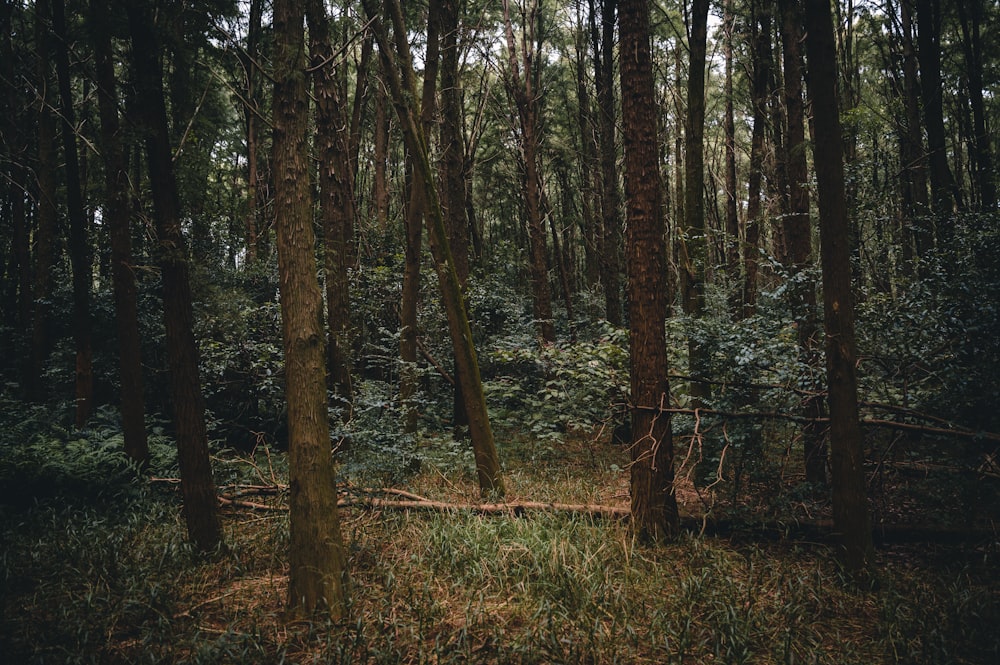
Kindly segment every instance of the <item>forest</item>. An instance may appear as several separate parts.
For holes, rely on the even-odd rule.
[[[0,663],[1000,663],[1000,207],[997,194],[1000,111],[1000,1],[979,0],[0,0]]]

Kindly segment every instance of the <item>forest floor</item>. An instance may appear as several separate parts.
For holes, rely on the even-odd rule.
[[[287,588],[287,512],[283,512],[284,455],[258,449],[252,458],[230,454],[215,460],[221,491],[239,503],[222,507],[228,551],[201,557],[186,544],[176,484],[134,480],[113,492],[74,487],[39,500],[0,503],[0,663],[706,663],[1000,663],[1000,551],[996,538],[966,542],[883,544],[876,553],[877,588],[860,588],[840,573],[832,544],[790,529],[784,534],[729,527],[722,536],[688,531],[675,543],[651,548],[633,541],[626,520],[583,512],[528,511],[484,515],[465,509],[419,510],[363,503],[379,487],[377,473],[350,481],[354,504],[342,510],[342,528],[348,551],[351,592],[350,618],[337,622],[287,623],[283,617]],[[622,448],[581,436],[558,441],[501,440],[509,500],[628,507],[627,458]],[[467,465],[445,463],[448,444],[428,440],[421,467],[394,488],[441,503],[467,505],[477,500],[475,477]],[[802,493],[784,504],[784,515],[762,505],[723,510],[727,502],[685,480],[678,492],[683,514],[696,518],[715,500],[721,515],[737,516],[747,524],[780,522],[790,515],[824,516],[824,502]],[[770,485],[791,483],[791,479],[771,478]]]

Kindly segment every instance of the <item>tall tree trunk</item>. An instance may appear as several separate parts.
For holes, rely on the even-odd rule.
[[[33,315],[31,384],[27,391],[32,400],[41,401],[47,397],[44,382],[43,367],[50,354],[53,343],[51,312],[51,300],[53,283],[53,267],[56,261],[56,230],[57,226],[56,191],[55,117],[53,111],[51,76],[49,20],[51,15],[49,0],[37,0],[35,7],[35,34],[38,66],[37,83],[40,93],[38,112],[37,161],[36,175],[37,193],[34,270],[33,277],[35,308]]]
[[[322,0],[310,0],[305,4],[309,31],[310,68],[313,75],[313,88],[316,101],[316,139],[319,158],[320,209],[323,233],[327,324],[327,374],[343,420],[349,420],[352,412],[352,385],[350,361],[350,331],[349,268],[352,253],[349,249],[357,216],[353,189],[354,177],[351,165],[349,122],[342,93],[344,89],[333,68],[334,53],[331,41],[328,17]]]
[[[920,122],[918,67],[913,38],[912,0],[900,0],[904,81],[905,128],[901,148],[902,173],[904,177],[903,199],[904,209],[913,238],[905,237],[903,241],[907,246],[912,242],[918,257],[924,257],[933,245],[933,229],[930,224],[926,159]]]
[[[260,175],[258,166],[260,137],[258,116],[262,108],[260,97],[260,39],[262,31],[263,7],[263,0],[251,0],[249,8],[249,21],[247,35],[247,45],[245,51],[241,51],[241,60],[246,83],[246,98],[243,106],[244,122],[247,150],[247,183],[246,252],[248,264],[253,265],[258,261],[262,247],[260,236],[264,229],[261,198]]]
[[[374,95],[375,116],[373,132],[374,136],[374,148],[373,198],[376,218],[379,230],[384,234],[388,232],[388,226],[390,203],[387,172],[388,161],[389,121],[384,90],[381,86],[377,86]]]
[[[761,226],[763,222],[762,189],[768,106],[768,86],[771,76],[771,48],[770,44],[771,20],[769,0],[753,0],[752,34],[753,56],[751,91],[753,106],[753,128],[752,132],[744,254],[743,283],[741,297],[735,308],[738,319],[750,316],[756,311],[757,281],[759,265],[759,242]]]
[[[72,268],[73,302],[73,331],[76,354],[75,375],[76,427],[83,427],[92,412],[94,397],[93,356],[91,333],[90,288],[92,280],[92,257],[82,190],[80,165],[76,141],[75,113],[70,75],[64,0],[53,0],[52,19],[55,42],[55,54],[62,121],[62,131],[66,169],[66,188],[69,218],[69,239],[68,246]]]
[[[538,79],[538,68],[542,65],[537,60],[539,53],[533,37],[539,6],[533,3],[525,18],[528,35],[523,35],[520,47],[516,44],[509,9],[509,0],[504,0],[503,5],[508,54],[507,86],[517,109],[521,135],[520,144],[523,167],[522,183],[529,238],[529,268],[533,293],[534,315],[540,340],[544,343],[555,342],[555,331],[551,302],[551,290],[548,279],[545,223],[542,204],[542,181],[539,169],[540,127],[540,97],[535,85]]]
[[[469,422],[469,428],[481,493],[503,495],[504,485],[486,405],[476,353],[450,246],[435,180],[428,157],[425,138],[412,105],[417,96],[406,31],[398,0],[389,0],[385,4],[392,20],[398,58],[390,48],[389,38],[382,22],[376,0],[364,0],[364,8],[370,20],[378,44],[383,65],[406,144],[414,158],[414,187],[423,187],[427,200],[427,228],[456,360],[456,374],[460,374]]]
[[[110,230],[112,274],[118,337],[122,418],[125,453],[142,468],[149,462],[149,452],[144,418],[145,414],[136,286],[132,256],[130,224],[131,205],[126,161],[120,134],[121,130],[117,106],[117,93],[111,37],[108,28],[110,14],[107,0],[90,0],[91,31],[94,51],[105,180],[105,203],[102,218]]]
[[[941,46],[940,42],[941,14],[940,0],[915,0],[918,22],[918,55],[922,104],[927,138],[930,182],[933,211],[937,219],[939,237],[947,237],[950,233],[951,222],[947,217],[952,213],[956,199],[953,195],[954,180],[948,164],[943,111],[943,96],[941,78]]]
[[[347,614],[347,581],[346,558],[340,527],[327,412],[324,341],[322,323],[323,300],[317,278],[308,169],[307,134],[309,127],[302,6],[292,0],[274,0],[275,53],[273,135],[276,204],[275,223],[278,253],[288,412],[290,493],[289,591],[288,604],[289,616],[295,618],[321,612],[335,619]]]
[[[612,325],[621,326],[623,322],[620,277],[621,273],[620,252],[622,230],[615,136],[617,127],[614,88],[614,36],[617,0],[601,0],[601,28],[599,42],[595,23],[595,10],[592,0],[590,4],[592,38],[594,53],[597,110],[600,122],[598,128],[601,171],[601,214],[603,231],[601,249],[601,277],[605,293],[605,317]]]
[[[962,43],[968,77],[969,101],[972,110],[974,131],[971,150],[974,158],[976,183],[979,194],[979,209],[983,211],[994,211],[996,207],[996,188],[990,139],[987,129],[983,85],[983,66],[982,40],[980,27],[983,16],[983,7],[982,0],[971,0],[968,7],[964,1],[956,3],[962,31]]]
[[[784,255],[781,260],[793,277],[791,299],[797,329],[800,358],[807,367],[819,367],[820,353],[816,316],[816,291],[810,272],[812,257],[809,189],[803,96],[803,66],[800,45],[802,38],[802,22],[801,9],[794,0],[779,0],[784,77],[784,97],[787,127],[786,151],[788,191],[787,206],[782,218]],[[805,474],[807,482],[825,484],[827,456],[823,431],[815,423],[805,425],[803,429]],[[822,400],[814,395],[803,399],[802,407],[804,416],[815,419],[822,415]],[[808,386],[811,390],[820,386]]]
[[[204,400],[200,385],[197,346],[193,331],[193,312],[187,246],[182,230],[179,200],[174,173],[159,59],[159,44],[154,26],[152,8],[145,2],[130,2],[126,5],[132,41],[132,55],[135,78],[137,115],[144,133],[158,244],[157,255],[163,287],[164,323],[185,518],[189,537],[202,550],[213,550],[223,541],[217,510],[217,501],[208,450]]]
[[[814,152],[819,200],[820,233],[826,336],[826,354],[830,420],[834,528],[841,535],[843,564],[851,572],[861,572],[873,564],[873,546],[863,466],[863,454],[857,402],[856,362],[857,358],[851,285],[850,251],[848,237],[842,137],[836,87],[836,52],[829,0],[804,0],[805,27],[810,38],[806,40],[809,69],[809,95],[814,114],[815,131]]]
[[[733,0],[726,0],[724,21],[725,37],[725,115],[724,120],[726,173],[725,177],[726,187],[725,258],[729,277],[732,283],[737,283],[740,276],[739,243],[739,227],[737,193],[737,177],[733,82],[733,37],[736,17],[733,13]]]
[[[450,244],[464,301],[470,272],[469,247],[469,224],[466,216],[467,212],[464,169],[465,145],[462,135],[462,108],[459,72],[459,46],[458,39],[460,23],[459,0],[442,0],[440,5],[441,13],[441,23],[440,28],[442,41],[440,79],[441,114],[440,131],[440,151],[442,155],[442,200]],[[453,423],[456,432],[460,435],[468,420],[465,410],[461,381],[456,378],[453,399]]]
[[[620,0],[620,69],[622,96],[627,228],[627,250],[629,310],[631,399],[633,403],[630,484],[633,527],[641,539],[657,542],[672,538],[678,533],[678,514],[673,482],[673,446],[670,417],[658,410],[669,401],[665,333],[666,304],[664,226],[652,64],[650,50],[649,9],[646,0]]]
[[[705,62],[706,61],[708,0],[693,0],[690,7],[689,62],[687,96],[687,112],[685,128],[685,171],[684,232],[679,246],[682,268],[683,308],[686,314],[695,319],[701,318],[704,310],[704,286],[708,257],[708,246],[706,234],[704,196]],[[703,377],[705,373],[705,354],[695,335],[688,338],[689,372],[693,377]],[[691,382],[689,391],[696,407],[701,406],[710,394],[708,383],[696,380]]]
[[[582,213],[580,222],[584,245],[584,273],[587,286],[592,287],[597,284],[600,278],[600,255],[595,213],[599,208],[599,171],[591,97],[586,75],[587,47],[586,29],[581,13],[582,2],[577,7],[577,22],[575,36],[577,112],[580,136],[580,167],[579,176],[582,183],[581,200]]]

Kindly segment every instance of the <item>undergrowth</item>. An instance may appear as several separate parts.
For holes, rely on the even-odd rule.
[[[64,483],[41,499],[0,503],[0,661],[14,663],[480,663],[991,663],[1000,657],[996,548],[890,548],[879,552],[880,590],[861,592],[840,576],[833,552],[824,546],[789,542],[737,542],[690,535],[659,549],[636,544],[625,523],[575,515],[479,516],[467,512],[425,513],[346,509],[343,519],[353,591],[349,618],[337,623],[285,624],[287,514],[233,509],[224,514],[228,552],[201,557],[186,543],[176,486],[123,473],[86,476],[86,483]],[[576,436],[542,448],[531,438],[505,441],[511,497],[625,504],[622,450]],[[447,456],[426,456],[420,472],[407,478],[406,488],[429,497],[457,503],[475,495],[475,476]],[[253,457],[226,456],[215,459],[224,483],[285,482],[283,454],[259,449]]]

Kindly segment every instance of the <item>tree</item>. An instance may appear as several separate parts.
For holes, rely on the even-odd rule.
[[[390,0],[385,7],[392,21],[395,40],[395,52],[390,47],[389,38],[374,0],[364,0],[364,7],[372,26],[406,146],[414,158],[414,187],[423,187],[427,203],[426,223],[456,363],[456,373],[460,376],[469,424],[469,432],[474,454],[480,489],[483,494],[504,495],[504,485],[486,405],[476,352],[449,243],[436,183],[428,157],[426,139],[413,106],[416,99],[416,86],[405,26],[398,0]]]
[[[53,0],[52,18],[62,126],[61,130],[66,164],[66,187],[69,217],[69,229],[68,248],[72,266],[73,304],[73,332],[76,354],[75,373],[76,427],[83,427],[92,412],[94,397],[93,354],[91,335],[90,291],[92,280],[92,260],[82,188],[80,162],[78,154],[74,103],[69,68],[69,48],[63,0]]]
[[[90,0],[91,35],[94,50],[99,110],[101,123],[101,142],[105,176],[105,201],[101,219],[108,226],[112,248],[112,271],[118,339],[122,418],[125,453],[140,466],[148,463],[149,453],[145,423],[145,414],[136,286],[131,247],[129,186],[126,161],[121,139],[121,125],[118,114],[117,94],[107,0]]]
[[[534,300],[534,314],[540,340],[544,343],[555,342],[555,332],[551,303],[551,291],[548,279],[545,226],[542,201],[544,195],[538,155],[541,142],[541,108],[540,81],[541,61],[540,7],[537,0],[528,0],[531,6],[523,11],[521,45],[516,43],[510,12],[510,0],[503,0],[504,20],[508,54],[508,65],[505,82],[517,109],[520,134],[520,154],[523,168],[522,185],[529,240],[529,269]]]
[[[631,398],[633,402],[631,456],[631,509],[634,528],[641,538],[657,542],[674,537],[678,529],[678,515],[673,483],[673,445],[670,417],[659,410],[669,399],[665,334],[666,304],[664,226],[652,64],[650,51],[649,10],[646,0],[621,0],[619,7],[620,69],[622,96],[627,228],[626,255],[628,276]]]
[[[132,61],[134,73],[136,116],[144,135],[157,238],[157,261],[161,272],[166,342],[185,518],[189,537],[200,550],[213,550],[223,542],[208,450],[204,399],[200,384],[197,346],[193,331],[193,312],[186,241],[182,231],[180,207],[173,166],[159,57],[159,43],[154,24],[151,2],[126,2],[132,45]]]
[[[326,394],[324,336],[321,323],[323,302],[317,278],[308,171],[307,131],[309,126],[304,47],[303,8],[292,0],[276,0],[274,7],[275,50],[273,140],[276,200],[275,221],[278,254],[289,437],[290,510],[289,577],[288,614],[293,617],[323,611],[333,618],[341,618],[346,611],[347,589],[346,560],[339,522],[336,489],[331,453]]]
[[[820,236],[826,336],[826,357],[829,407],[834,526],[841,536],[843,565],[851,572],[861,573],[873,563],[873,547],[863,466],[863,454],[858,412],[856,366],[857,358],[851,285],[851,272],[842,139],[837,97],[836,51],[829,0],[804,0],[805,27],[809,37],[806,41],[809,71],[808,90],[814,114],[814,154],[819,202]]]
[[[818,366],[819,354],[817,335],[815,284],[809,273],[812,263],[812,232],[808,184],[807,149],[805,134],[805,112],[802,93],[803,81],[803,66],[800,45],[802,38],[802,24],[801,9],[793,0],[779,0],[784,78],[784,101],[787,126],[784,156],[788,188],[783,198],[782,224],[783,248],[782,262],[790,272],[792,281],[790,293],[797,330],[800,360],[808,367]],[[807,482],[824,484],[826,480],[826,468],[827,458],[823,432],[815,423],[804,426],[804,462]],[[811,395],[802,400],[803,413],[808,419],[822,416],[822,399]]]

